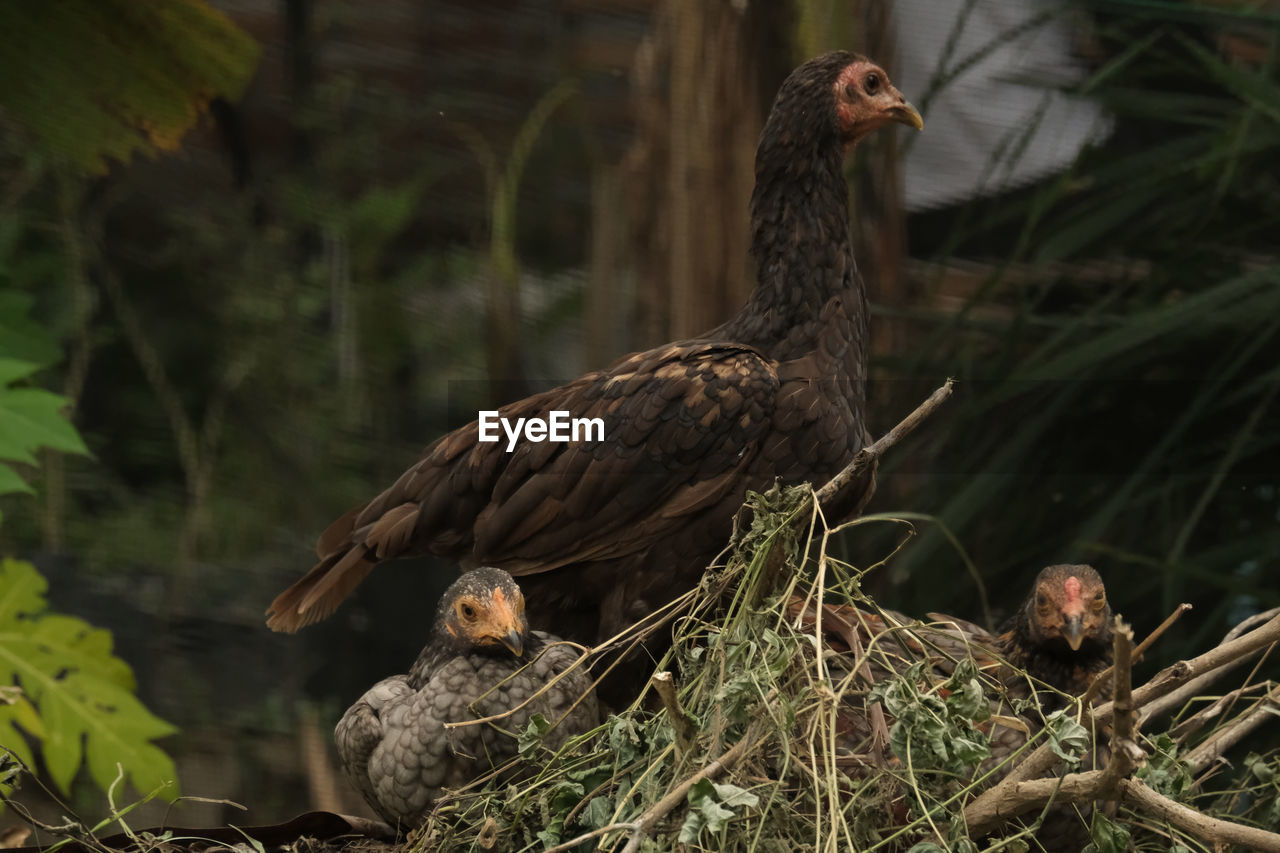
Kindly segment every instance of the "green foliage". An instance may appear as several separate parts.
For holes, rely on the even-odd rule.
[[[519,732],[518,743],[518,752],[521,757],[528,760],[532,760],[541,748],[543,739],[551,727],[551,723],[541,714],[533,714],[523,732]]]
[[[974,725],[990,716],[989,704],[972,659],[959,661],[953,676],[942,686],[931,685],[925,675],[931,666],[925,659],[912,664],[900,674],[874,685],[867,700],[880,702],[895,721],[890,730],[890,745],[893,752],[913,772],[938,770],[957,775],[965,774],[990,755],[990,742]]]
[[[76,430],[62,414],[69,402],[61,396],[30,385],[32,375],[58,358],[59,349],[50,334],[39,324],[29,318],[30,299],[21,293],[0,289],[0,494],[32,491],[13,464],[32,466],[37,464],[36,451],[42,447],[65,452],[88,455],[88,451]],[[0,249],[0,260],[6,254]]]
[[[715,834],[723,831],[738,809],[757,807],[759,797],[735,785],[715,783],[706,778],[692,785],[687,796],[689,811],[677,837],[681,844],[692,844],[697,842],[704,831]]]
[[[1178,758],[1179,751],[1177,742],[1167,734],[1161,733],[1150,739],[1149,745],[1150,756],[1147,762],[1136,771],[1135,775],[1155,791],[1176,800],[1180,799],[1192,788],[1193,780],[1187,768]]]
[[[1051,714],[1046,720],[1046,726],[1052,750],[1071,767],[1078,766],[1091,741],[1089,731],[1070,714],[1063,709]]]
[[[68,791],[79,768],[86,763],[91,778],[102,791],[109,789],[121,766],[138,791],[146,795],[156,790],[171,801],[177,794],[173,761],[151,741],[173,733],[175,729],[149,712],[134,696],[134,677],[128,665],[112,654],[112,635],[77,618],[49,612],[45,600],[46,582],[30,564],[7,558],[0,563],[0,683],[18,684],[22,692],[9,704],[0,704],[0,737],[3,743],[30,767],[35,767],[34,755],[27,743],[28,736],[37,744],[51,780],[63,791]]]
[[[255,69],[259,51],[257,44],[220,12],[201,0],[155,0],[143,4],[122,0],[69,0],[57,3],[0,3],[0,103],[7,113],[27,125],[46,146],[89,172],[105,171],[107,157],[127,161],[134,150],[173,150],[215,96],[237,101]]]
[[[74,427],[61,414],[68,402],[63,397],[38,388],[15,386],[39,369],[39,365],[10,358],[0,358],[0,462],[36,465],[35,451],[41,447],[72,453],[89,454]],[[0,465],[0,494],[31,490],[11,467]]]
[[[1240,763],[1240,767],[1232,784],[1217,797],[1210,807],[1213,811],[1233,814],[1258,826],[1276,830],[1280,825],[1280,751],[1274,750],[1266,754],[1249,752]]]
[[[497,822],[510,849],[534,851],[562,844],[586,832],[621,826],[595,838],[603,849],[619,849],[631,824],[660,802],[673,802],[673,790],[689,780],[669,818],[654,825],[645,850],[703,849],[753,851],[793,850],[799,838],[842,849],[868,849],[928,835],[930,820],[944,821],[957,793],[975,784],[960,776],[989,751],[988,737],[973,725],[990,714],[979,672],[971,663],[940,684],[931,684],[919,667],[875,695],[910,719],[896,733],[914,759],[947,767],[908,774],[901,766],[878,775],[836,769],[836,755],[847,758],[838,708],[854,707],[866,690],[825,670],[835,659],[816,653],[815,637],[797,628],[787,606],[824,585],[830,601],[847,601],[845,590],[856,589],[857,572],[820,556],[821,580],[800,569],[800,542],[792,529],[812,515],[808,488],[774,489],[751,497],[752,520],[727,567],[709,572],[697,594],[688,597],[672,623],[677,645],[657,668],[679,672],[677,698],[695,727],[691,742],[678,744],[669,712],[652,713],[642,699],[552,756],[540,756],[529,781],[467,792],[443,805],[422,832],[419,849],[467,849],[484,823]],[[885,814],[895,811],[895,800],[912,790],[923,814],[904,828],[884,829]],[[950,850],[976,851],[956,821]],[[724,772],[694,780],[690,777],[721,758],[727,762]],[[540,727],[531,725],[523,735],[531,750],[541,740]],[[598,649],[606,662],[613,649]]]
[[[1083,848],[1082,853],[1126,853],[1130,848],[1131,834],[1129,828],[1122,823],[1110,820],[1101,810],[1094,810],[1090,832],[1091,842]]]

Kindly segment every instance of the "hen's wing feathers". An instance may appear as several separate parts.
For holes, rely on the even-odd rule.
[[[567,411],[574,418],[601,419],[605,438],[600,441],[522,443],[508,454],[505,441],[481,444],[475,424],[445,437],[392,487],[370,503],[355,521],[351,538],[372,548],[380,560],[423,549],[449,555],[473,533],[472,560],[504,565],[517,575],[525,562],[543,571],[574,562],[623,554],[665,534],[664,522],[711,506],[734,485],[730,472],[741,470],[753,457],[774,412],[780,383],[773,363],[751,347],[720,343],[690,343],[632,356],[605,370],[499,410],[504,419],[546,417],[550,411]],[[389,526],[384,517],[414,507],[413,536],[406,536],[404,517]]]
[[[377,561],[427,552],[470,565],[497,565],[516,575],[545,572],[567,565],[627,558],[688,527],[689,518],[739,496],[745,487],[764,488],[774,475],[794,483],[826,469],[834,474],[848,453],[849,435],[860,428],[855,413],[839,402],[848,395],[827,394],[805,358],[779,364],[752,347],[729,342],[688,341],[625,357],[609,368],[501,408],[498,415],[512,422],[562,411],[575,419],[600,420],[603,440],[522,442],[509,454],[506,439],[480,443],[477,422],[442,437],[397,482],[364,507],[344,515],[320,537],[318,567],[272,602],[270,625],[277,630],[294,630],[331,612]],[[808,426],[829,419],[844,440],[837,441]]]

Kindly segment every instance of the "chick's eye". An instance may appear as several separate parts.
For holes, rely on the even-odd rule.
[[[869,73],[864,80],[864,89],[868,94],[873,95],[879,90],[881,81],[879,75],[875,73]]]
[[[1098,593],[1093,600],[1092,605],[1094,609],[1101,609],[1105,604],[1105,593]]]
[[[1036,604],[1037,608],[1044,610],[1049,608],[1049,601],[1047,596],[1042,593],[1038,593],[1036,597]]]

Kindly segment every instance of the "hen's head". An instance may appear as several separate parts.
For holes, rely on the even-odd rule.
[[[445,644],[459,651],[489,651],[501,653],[503,648],[518,657],[522,656],[529,629],[525,609],[524,597],[519,587],[507,572],[494,568],[481,568],[466,573],[449,587],[442,596],[436,615],[436,634]]]
[[[800,145],[799,135],[820,142],[834,138],[846,150],[863,137],[890,122],[899,122],[917,129],[923,129],[923,121],[919,113],[891,83],[885,71],[866,57],[840,51],[813,58],[795,69],[780,88],[761,141],[774,140],[780,144]]]
[[[1103,581],[1096,571],[1088,565],[1055,565],[1042,569],[1036,579],[1032,593],[1023,606],[1024,620],[1032,642],[1047,648],[1060,647],[1061,651],[1079,651],[1083,645],[1097,645],[1110,643],[1112,612],[1107,600]]]
[[[895,122],[906,124],[918,130],[923,129],[923,120],[919,113],[890,82],[887,74],[878,65],[863,57],[855,57],[842,68],[833,85],[837,117],[837,130],[842,140],[849,145],[888,123]]]

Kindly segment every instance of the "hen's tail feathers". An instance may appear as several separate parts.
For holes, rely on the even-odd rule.
[[[377,561],[369,555],[364,545],[356,544],[343,553],[337,553],[323,559],[304,576],[275,598],[267,612],[267,626],[273,630],[291,633],[329,616],[366,576]]]

